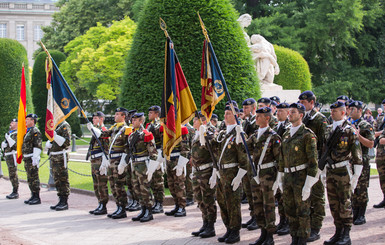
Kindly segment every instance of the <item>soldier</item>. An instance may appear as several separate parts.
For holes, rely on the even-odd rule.
[[[377,146],[376,157],[375,159],[377,168],[379,175],[380,186],[384,197],[382,201],[378,204],[373,205],[374,208],[381,208],[385,207],[385,148],[384,144],[379,143]],[[384,132],[385,118],[384,113],[382,113],[378,115],[376,120],[374,124],[375,132],[375,136],[377,140],[381,140],[385,136]],[[383,100],[381,105],[385,106],[385,100]]]
[[[278,105],[275,101],[271,100],[271,103],[270,107],[272,110],[272,115],[276,116],[277,105]]]
[[[213,113],[211,119],[210,118],[210,123],[211,123],[213,127],[217,128],[218,124],[217,126],[218,120],[218,116],[217,115]]]
[[[328,124],[327,118],[322,114],[315,110],[316,97],[312,91],[305,91],[299,95],[299,102],[304,105],[306,110],[303,120],[304,125],[308,128],[312,130],[317,137],[317,144],[318,156],[321,156],[322,151],[323,147],[323,140],[325,133],[326,128]],[[306,242],[312,242],[321,238],[319,233],[322,226],[322,222],[325,216],[325,188],[320,179],[312,188],[310,199],[310,203],[311,211],[310,215],[311,223],[311,233],[309,238]]]
[[[46,143],[46,148],[49,150],[48,154],[50,158],[51,167],[56,189],[58,193],[59,201],[56,205],[50,207],[50,209],[58,211],[68,210],[68,197],[70,193],[70,188],[68,176],[68,155],[67,150],[70,145],[71,141],[71,129],[69,124],[65,121],[58,124],[54,132],[54,137],[52,142],[48,141]]]
[[[346,107],[346,113],[345,117],[348,118],[348,114],[351,114],[347,112],[349,112],[349,100],[350,100],[348,96],[344,95],[341,95],[337,97],[336,101],[339,101],[344,103]],[[329,125],[330,124],[334,123],[333,122],[332,117],[331,119],[331,114],[328,118]]]
[[[12,119],[10,123],[9,129],[10,129],[8,133],[5,134],[5,139],[2,143],[1,147],[4,153],[5,158],[8,169],[9,174],[9,178],[11,182],[13,189],[12,193],[6,196],[7,199],[18,199],[19,197],[18,190],[19,184],[17,170],[16,152],[17,144],[16,145],[17,137],[17,119]]]
[[[161,125],[160,121],[159,116],[161,109],[159,106],[151,106],[148,110],[148,117],[150,121],[146,126],[146,129],[153,134],[158,154],[158,158],[157,161],[161,162],[161,163],[154,173],[151,180],[151,189],[152,189],[155,201],[152,211],[154,213],[163,213],[164,189],[164,177],[163,179],[164,169],[163,163],[164,159],[160,156],[162,156],[162,146],[163,136],[160,131]]]
[[[215,203],[215,194],[216,190],[215,186],[210,186],[209,182],[213,169],[213,160],[207,146],[205,137],[213,137],[215,133],[215,129],[211,124],[206,122],[206,117],[199,112],[196,115],[193,121],[193,125],[196,131],[192,144],[192,153],[191,160],[194,170],[193,185],[195,198],[198,203],[198,207],[202,213],[203,225],[198,231],[192,232],[192,236],[199,236],[202,238],[206,238],[215,236],[214,222],[216,222],[217,214],[217,207]]]
[[[241,127],[237,126],[235,118],[230,106],[226,106],[224,120],[226,124],[226,129],[220,131],[217,137],[212,141],[216,159],[218,159],[220,182],[219,180],[217,191],[217,201],[221,211],[221,216],[227,230],[223,236],[218,238],[218,242],[225,242],[231,244],[240,241],[241,218],[240,195],[241,189],[239,186],[243,177],[247,172],[247,156],[245,153],[244,147],[241,143],[240,136]],[[216,182],[217,171],[213,168],[212,181],[210,178],[210,184],[213,184],[214,179]],[[234,107],[236,113],[240,111],[238,108]]]
[[[100,146],[97,142],[94,136],[92,136],[88,153],[91,159],[91,165],[93,184],[95,195],[97,197],[99,205],[95,210],[89,211],[90,214],[99,215],[107,214],[107,210],[106,206],[109,200],[108,193],[108,175],[102,175],[99,170],[101,166],[102,162],[102,158],[103,154],[109,152],[104,152]],[[104,125],[104,121],[105,117],[104,112],[98,111],[93,114],[93,125],[102,131],[107,131],[107,129]],[[104,150],[107,151],[108,149],[109,141],[108,137],[101,137],[100,141]]]
[[[269,98],[271,101],[275,101],[278,106],[280,103],[280,98],[277,96],[273,96]]]
[[[353,219],[353,225],[361,225],[366,223],[365,216],[367,204],[369,200],[368,193],[369,182],[370,174],[370,166],[369,162],[370,158],[368,154],[370,148],[372,148],[374,144],[374,134],[373,127],[367,121],[363,119],[362,114],[362,107],[363,103],[360,101],[355,101],[349,104],[351,111],[350,115],[352,119],[352,125],[356,130],[357,135],[362,149],[362,159],[363,169],[352,197]]]
[[[330,141],[334,131],[338,129],[343,131],[341,137],[337,140],[338,144],[334,146],[327,145],[334,148],[330,152],[326,152],[323,154],[330,154],[326,157],[330,159],[325,167],[326,174],[327,192],[330,210],[334,220],[334,224],[336,228],[335,234],[328,240],[323,243],[326,245],[336,244],[341,245],[351,244],[350,235],[349,233],[352,225],[352,215],[350,199],[352,190],[354,191],[359,176],[362,170],[361,153],[361,148],[359,144],[357,135],[354,129],[350,126],[345,117],[346,111],[344,102],[338,101],[330,106],[333,124],[328,126],[325,136],[325,142]],[[352,178],[351,177],[349,162],[351,158],[354,170],[354,174]]]
[[[40,191],[40,183],[38,170],[39,170],[40,155],[42,150],[42,137],[39,129],[35,126],[38,118],[36,114],[28,114],[26,117],[26,123],[27,131],[24,137],[22,148],[23,159],[24,161],[24,166],[27,173],[27,179],[30,190],[32,195],[29,199],[24,201],[25,204],[34,205],[41,204],[41,200],[39,195]]]
[[[218,131],[225,130],[226,128],[226,124],[224,120],[223,120],[219,126],[218,129]],[[238,108],[238,105],[236,101],[232,100],[231,103],[232,103],[234,107]],[[230,104],[230,103],[228,100],[225,105],[225,106],[229,106]],[[237,117],[239,114],[239,108],[237,112],[236,110]]]
[[[240,119],[242,123],[244,119],[245,121],[245,114],[243,109],[240,109],[239,115],[239,119]]]
[[[282,140],[281,157],[279,163],[279,171],[277,175],[277,179],[273,186],[274,191],[278,188],[283,189],[283,196],[285,212],[289,220],[290,232],[292,239],[292,244],[306,244],[306,241],[310,234],[310,201],[309,199],[312,186],[320,179],[317,176],[317,164],[318,160],[316,135],[301,122],[305,114],[305,106],[299,103],[290,104],[289,119],[293,126],[283,134]]]
[[[264,97],[260,98],[257,102],[258,102],[258,109],[265,107],[269,107],[271,106],[271,102],[270,98]],[[274,128],[277,123],[277,118],[274,116],[272,116],[269,123],[270,128]]]
[[[273,234],[276,230],[275,221],[275,203],[274,192],[272,188],[277,174],[277,163],[280,157],[281,139],[279,135],[267,125],[272,115],[272,110],[268,107],[264,107],[256,111],[256,122],[259,127],[257,131],[249,137],[247,143],[249,148],[253,155],[254,164],[257,170],[257,177],[251,180],[251,188],[253,200],[253,209],[258,225],[261,229],[261,234],[258,240],[253,243],[249,245],[274,245]]]
[[[186,181],[185,185],[186,189],[186,206],[190,206],[194,204],[193,181],[192,183],[192,164],[190,160],[186,165]],[[192,142],[193,139],[195,135],[195,128],[188,123],[184,125],[187,127],[189,133],[188,134],[188,139],[189,149],[191,150]],[[191,151],[190,151],[188,155],[187,159],[190,159],[191,157]]]

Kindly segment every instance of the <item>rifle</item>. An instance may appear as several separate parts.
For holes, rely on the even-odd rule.
[[[129,142],[129,151],[127,157],[126,162],[129,163],[129,161],[131,158],[133,162],[134,160],[134,153],[136,150],[135,144],[136,144],[141,134],[140,132],[136,131],[131,133],[133,134],[132,135],[131,142]]]
[[[91,138],[89,147],[87,151],[86,160],[88,161],[89,158],[91,154],[91,149],[92,149],[95,142],[95,139],[93,135],[92,138]]]
[[[332,150],[336,147],[340,139],[344,132],[344,128],[341,127],[343,126],[337,126],[328,140],[325,145],[326,147],[326,149],[322,155],[319,161],[318,166],[320,170],[323,170],[325,168],[326,164],[329,164],[329,166],[335,162],[331,159],[331,154]]]
[[[378,138],[381,136],[376,137],[376,138],[374,142],[374,146],[373,146],[375,149],[378,144],[380,139]],[[385,125],[385,117],[382,123],[379,128],[379,131],[383,130]]]
[[[277,133],[281,138],[282,136],[285,131],[285,126],[282,124],[281,124],[277,131]]]

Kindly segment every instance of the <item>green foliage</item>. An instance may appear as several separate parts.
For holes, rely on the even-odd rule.
[[[280,73],[274,79],[274,83],[281,85],[285,89],[298,89],[302,91],[309,90],[312,88],[311,81],[311,76],[308,65],[304,58],[297,52],[293,50],[276,45],[274,47],[280,69]]]
[[[259,84],[249,50],[244,39],[242,29],[236,20],[238,16],[228,0],[213,0],[209,1],[199,0],[190,0],[182,1],[172,0],[168,1],[154,0],[148,0],[140,16],[132,47],[127,58],[125,72],[121,89],[120,101],[122,106],[129,108],[136,108],[143,112],[151,105],[160,104],[161,100],[164,77],[164,54],[166,38],[159,26],[159,16],[167,23],[169,34],[174,43],[176,52],[196,103],[199,108],[201,95],[200,72],[203,42],[204,38],[196,11],[199,11],[207,29],[232,98],[239,102],[248,97],[259,97]],[[224,107],[225,99],[216,107],[220,110]]]
[[[0,85],[0,93],[2,97],[0,101],[0,136],[1,138],[8,130],[11,119],[17,118],[20,98],[20,89],[22,70],[22,65],[24,62],[25,70],[25,74],[27,98],[26,107],[27,105],[27,114],[33,112],[33,107],[31,97],[27,53],[25,48],[17,41],[5,38],[0,38],[0,72],[1,76]]]
[[[82,137],[83,134],[81,128],[79,114],[76,110],[76,112],[73,112],[66,120],[70,125],[71,126],[71,130],[72,134],[74,134],[79,137]]]

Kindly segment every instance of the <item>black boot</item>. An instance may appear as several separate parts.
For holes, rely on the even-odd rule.
[[[295,236],[292,236],[292,241],[290,245],[297,245],[298,243],[299,238]]]
[[[225,239],[225,243],[230,244],[232,244],[240,241],[240,233],[238,229],[232,229],[230,234],[226,240]]]
[[[385,206],[385,196],[384,199],[378,204],[373,205],[374,208],[384,208]]]
[[[33,199],[30,200],[28,204],[30,205],[34,205],[41,204],[41,200],[39,194],[39,192],[35,192],[33,196],[34,196]]]
[[[192,199],[188,199],[190,198],[186,199],[186,206],[190,206],[194,204],[194,200]]]
[[[345,226],[344,227],[343,232],[340,238],[335,244],[336,245],[351,245],[350,232],[351,227]]]
[[[249,224],[250,225],[254,220],[254,216],[253,216],[249,219],[251,220],[249,220],[245,223],[244,223],[240,226],[243,228],[247,228]]]
[[[162,213],[164,212],[162,203],[157,201],[156,202],[155,204],[152,208],[152,213],[154,214],[158,213]]]
[[[279,230],[285,225],[286,221],[286,217],[284,216],[280,216],[280,220],[279,223],[276,228],[277,232]]]
[[[119,219],[126,218],[127,216],[125,208],[125,204],[124,206],[119,206],[118,210],[115,214],[110,217],[113,219]]]
[[[312,242],[317,240],[320,239],[319,229],[311,229],[311,232],[309,238],[307,238],[307,242]]]
[[[268,232],[266,236],[266,238],[264,242],[263,241],[262,245],[274,245],[273,233],[272,232],[270,233]]]
[[[207,238],[212,237],[216,235],[214,226],[214,222],[208,222],[206,227],[204,231],[198,235],[202,238]]]
[[[153,208],[146,208],[145,211],[144,215],[140,220],[140,222],[147,222],[151,220],[153,220],[152,209]]]
[[[23,202],[26,204],[30,204],[29,203],[34,197],[34,193],[31,193],[31,197]]]
[[[95,215],[102,215],[107,214],[107,211],[106,204],[102,203],[100,204],[100,208],[93,213]]]
[[[241,204],[247,204],[248,202],[248,201],[247,197],[245,193],[244,192],[241,200]]]
[[[133,200],[128,200],[128,202],[125,208],[126,211],[129,211],[129,209],[133,203],[135,201]]]
[[[352,206],[353,218],[353,222],[357,219],[358,213],[359,208],[358,207]]]
[[[267,230],[263,228],[262,227],[260,237],[253,243],[248,244],[251,245],[262,245],[265,240],[266,240],[267,236]]]
[[[52,206],[50,206],[51,211],[52,210],[55,210],[58,205],[59,205],[61,201],[60,197],[59,196],[59,200],[57,204]]]
[[[13,189],[12,193],[6,196],[7,199],[17,199],[19,198],[18,189],[19,188],[13,188]]]
[[[366,223],[365,215],[366,211],[366,204],[365,206],[361,206],[358,208],[358,212],[357,217],[354,221],[353,224],[356,225],[362,225]]]
[[[339,241],[340,238],[342,234],[343,229],[342,228],[336,227],[335,233],[329,240],[325,241],[324,240],[324,245],[333,245],[338,241]]]
[[[286,235],[290,233],[289,222],[287,218],[285,218],[285,221],[281,228],[282,229],[277,230],[278,237],[279,236]]]
[[[119,207],[118,205],[116,209],[112,214],[108,214],[107,217],[110,218],[114,215],[119,211]]]
[[[129,212],[132,212],[141,210],[141,206],[139,202],[136,200],[134,200],[132,204],[128,209]]]
[[[258,224],[257,226],[256,216],[252,216],[252,221],[247,227],[248,230],[255,230],[259,228]]]
[[[170,210],[172,211],[165,212],[165,215],[170,216],[174,216],[174,214],[178,211],[179,207],[180,206],[176,205],[175,204],[174,209]]]
[[[220,242],[225,242],[225,241],[229,236],[231,232],[231,229],[230,229],[226,227],[227,229],[226,233],[222,236],[217,239],[219,243]]]
[[[142,207],[141,211],[137,216],[132,218],[132,221],[140,221],[140,219],[144,216],[146,211],[146,207]]]
[[[61,196],[60,199],[59,205],[57,205],[55,210],[58,211],[68,210],[68,197],[66,196]]]
[[[185,208],[181,207],[179,207],[177,211],[176,213],[175,211],[174,217],[182,217],[186,216],[186,212]]]
[[[94,214],[95,211],[99,210],[102,204],[100,202],[98,206],[98,207],[93,210],[90,210],[89,212],[90,214]],[[52,209],[52,205],[50,208]]]
[[[192,232],[191,234],[194,236],[199,236],[200,234],[201,233],[205,230],[208,224],[209,223],[205,220],[204,219],[202,227],[197,231]]]
[[[306,245],[307,243],[307,238],[303,238],[299,237],[298,239],[298,243],[296,244],[301,245]]]

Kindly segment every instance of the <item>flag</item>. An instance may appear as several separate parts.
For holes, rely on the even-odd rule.
[[[45,130],[45,134],[50,141],[52,141],[54,137],[54,131],[59,124],[65,120],[75,111],[80,107],[78,101],[65,80],[56,64],[52,58],[53,57],[47,57],[46,62],[46,67],[47,87],[48,91],[47,98],[47,106],[46,115]]]
[[[22,70],[21,82],[20,93],[20,97],[19,106],[18,117],[17,138],[17,163],[21,164],[22,160],[22,148],[24,137],[26,133],[26,89],[25,72],[24,65],[23,63]]]
[[[175,52],[173,43],[169,37],[167,37],[165,59],[165,75],[162,98],[161,117],[164,125],[163,140],[163,150],[165,157],[166,155],[168,159],[173,149],[181,140],[182,133],[181,132],[181,125],[189,122],[197,109],[190,90],[176,54]]]
[[[202,87],[201,108],[201,113],[206,117],[207,121],[209,121],[216,106],[219,102],[225,95],[224,86],[222,85],[226,82],[220,76],[221,72],[217,67],[214,62],[217,62],[211,51],[212,50],[208,48],[211,43],[205,40],[203,46],[202,56],[201,71],[201,83]]]

